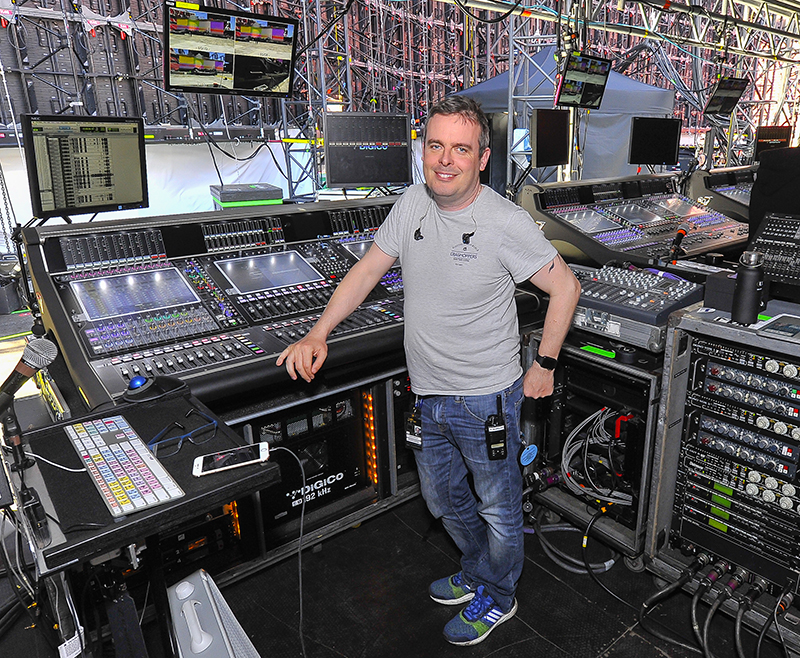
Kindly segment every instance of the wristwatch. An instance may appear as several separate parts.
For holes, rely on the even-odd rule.
[[[558,365],[558,359],[546,356],[541,354],[537,354],[534,360],[543,368],[547,370],[555,370]]]

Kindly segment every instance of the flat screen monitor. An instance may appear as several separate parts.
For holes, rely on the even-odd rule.
[[[781,126],[758,126],[756,130],[754,157],[754,161],[760,160],[760,155],[765,151],[780,148],[786,148],[790,145],[792,134],[792,127],[789,125]]]
[[[352,112],[343,113],[331,112],[324,115],[324,144],[326,181],[329,188],[366,187],[407,184],[412,182],[412,165],[410,119],[408,115]]]
[[[555,96],[555,106],[571,106],[592,109],[599,109],[611,68],[611,60],[577,52],[570,52],[560,75]]]
[[[676,165],[678,161],[678,156],[682,123],[680,119],[676,118],[644,117],[633,117],[630,140],[629,164],[642,165]]]
[[[569,110],[553,109],[535,109],[531,116],[531,133],[534,137],[534,142],[531,149],[534,167],[545,167],[563,165],[569,162],[570,139]]]
[[[298,22],[294,19],[212,7],[175,0],[166,0],[165,7],[164,50],[168,59],[164,66],[165,89],[191,93],[215,93],[285,97],[291,94],[294,77]]]
[[[747,87],[750,81],[746,78],[740,78],[724,76],[718,80],[707,100],[704,110],[704,114],[726,115],[730,115],[733,111]]]
[[[21,115],[21,121],[33,216],[43,218],[147,207],[148,201],[143,120],[138,118]]]

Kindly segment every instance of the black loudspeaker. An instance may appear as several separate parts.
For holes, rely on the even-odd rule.
[[[506,189],[506,183],[508,151],[507,144],[508,114],[500,112],[486,114],[490,124],[490,144],[491,154],[487,166],[481,174],[480,181],[505,197]]]
[[[534,168],[546,167],[567,164],[569,160],[570,140],[569,117],[569,110],[553,109],[535,109],[531,115],[530,129],[533,165]]]

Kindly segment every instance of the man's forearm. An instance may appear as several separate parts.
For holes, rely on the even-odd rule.
[[[546,356],[557,358],[565,338],[572,324],[574,312],[580,297],[580,286],[577,290],[573,289],[564,290],[550,296],[543,329],[541,342],[538,349],[539,353]]]
[[[374,278],[359,272],[359,264],[355,264],[335,290],[322,315],[312,330],[315,334],[319,334],[325,339],[337,325],[350,315],[366,298],[377,283]]]

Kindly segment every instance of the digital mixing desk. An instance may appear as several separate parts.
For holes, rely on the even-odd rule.
[[[750,196],[758,165],[747,166],[694,171],[689,179],[687,193],[692,199],[708,199],[707,205],[712,208],[741,222],[748,223]]]
[[[517,201],[542,227],[545,234],[567,260],[603,264],[612,260],[625,261],[640,265],[666,260],[679,228],[684,227],[686,234],[681,243],[682,257],[693,257],[710,252],[731,252],[744,247],[748,240],[748,226],[677,193],[673,175],[651,175],[609,180],[600,180],[524,186]]]
[[[55,335],[69,372],[90,410],[119,399],[134,376],[175,375],[188,383],[196,396],[206,401],[232,396],[259,386],[289,379],[284,369],[273,365],[278,354],[313,327],[339,281],[370,247],[374,233],[390,211],[394,198],[379,199],[238,210],[126,220],[29,228],[22,231],[31,277],[46,327]],[[402,348],[402,284],[399,267],[392,268],[359,308],[335,329],[330,340],[329,365],[337,365]]]

